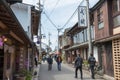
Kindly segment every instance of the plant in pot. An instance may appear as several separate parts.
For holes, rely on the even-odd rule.
[[[25,80],[32,80],[32,72],[31,72],[27,70],[26,71],[26,76]]]
[[[16,73],[15,74],[15,79],[18,80],[25,80],[26,77],[24,72],[22,71],[24,70],[21,70]]]
[[[23,80],[32,80],[32,72],[29,71],[25,69],[21,70],[21,76],[24,76],[26,78]]]
[[[32,80],[32,72],[29,71],[25,69],[21,69],[23,70],[20,70],[18,74],[19,74],[19,78],[18,76],[19,79],[16,80]]]

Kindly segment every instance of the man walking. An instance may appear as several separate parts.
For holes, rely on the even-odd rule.
[[[47,60],[48,64],[48,70],[51,70],[52,68],[53,60],[50,54]]]
[[[94,58],[93,54],[90,54],[90,56],[88,60],[89,66],[90,64],[91,75],[92,79],[95,79],[94,74],[94,69],[96,61],[95,56]]]
[[[82,80],[83,76],[82,71],[82,66],[83,60],[78,53],[77,56],[75,60],[75,78],[79,77],[78,76],[78,72],[77,74],[79,68],[80,71],[81,77]]]
[[[58,55],[56,60],[57,64],[57,67],[59,71],[61,71],[61,67],[62,59],[60,55]]]

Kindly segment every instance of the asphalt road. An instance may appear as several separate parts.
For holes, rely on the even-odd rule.
[[[80,78],[80,74],[78,70],[78,78],[77,79],[73,77],[75,76],[74,72],[74,68],[71,66],[67,64],[62,64],[62,70],[60,71],[57,70],[57,65],[55,61],[52,66],[52,70],[50,71],[48,71],[48,65],[45,61],[45,63],[42,63],[40,67],[39,76],[38,74],[39,78],[38,80],[81,80]],[[82,80],[92,80],[94,79],[91,79],[90,74],[89,72],[83,70],[83,79]],[[103,80],[105,80],[100,78],[101,77],[96,77],[96,79],[93,80]]]

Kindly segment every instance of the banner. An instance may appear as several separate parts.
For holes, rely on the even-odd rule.
[[[79,6],[78,9],[78,26],[81,27],[87,27],[87,7],[85,6]]]

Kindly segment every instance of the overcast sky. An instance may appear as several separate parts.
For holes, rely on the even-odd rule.
[[[63,33],[65,28],[72,27],[78,20],[77,10],[76,12],[75,11],[82,0],[41,0],[41,4],[42,4],[44,8],[43,7],[43,11],[41,15],[42,16],[41,18],[42,22],[41,20],[42,28],[42,34],[43,34],[47,37],[41,41],[44,42],[47,44],[48,44],[48,33],[50,33],[51,34],[50,39],[50,40],[52,44],[51,46],[53,50],[55,47],[56,45],[57,47],[57,40],[58,42],[57,37],[58,33],[57,30],[54,25],[53,25],[54,23],[56,25],[56,27],[62,28],[66,23],[72,15],[74,12],[75,12],[75,13],[73,17],[71,18],[69,22],[64,28],[61,32],[60,34],[62,34]],[[31,4],[36,5],[36,2],[37,4],[39,0],[23,0],[23,3]],[[99,1],[100,0],[89,0],[90,6],[91,7]],[[82,4],[83,5],[85,5],[85,1],[87,0],[84,0]],[[46,15],[47,13],[48,18],[49,17],[49,19],[46,17],[45,13]],[[51,22],[52,20],[53,24],[49,21],[50,18]]]

